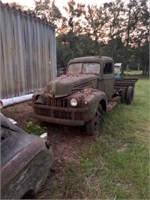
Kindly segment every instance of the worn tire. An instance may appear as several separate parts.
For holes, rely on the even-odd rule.
[[[21,199],[35,199],[35,192],[32,190],[30,190],[26,192]]]
[[[121,92],[121,101],[123,104],[126,100],[126,89],[123,89]]]
[[[96,111],[95,113],[95,117],[94,115],[93,119],[86,123],[86,130],[89,135],[95,135],[99,132],[100,124],[101,124],[102,110],[100,106]]]
[[[134,90],[133,86],[129,86],[127,89],[126,94],[126,104],[128,105],[132,103],[134,95]]]

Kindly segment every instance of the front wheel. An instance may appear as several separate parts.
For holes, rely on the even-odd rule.
[[[100,126],[101,122],[102,115],[101,112],[101,108],[99,107],[96,111],[93,119],[90,121],[86,123],[86,130],[89,135],[94,135],[98,133],[99,131]]]

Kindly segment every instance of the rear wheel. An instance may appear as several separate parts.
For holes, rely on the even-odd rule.
[[[122,89],[121,94],[121,102],[124,103],[126,99],[126,89]]]
[[[126,96],[126,104],[128,105],[132,103],[134,95],[134,90],[133,86],[129,86],[127,89]]]
[[[101,121],[102,113],[101,115],[102,110],[101,107],[98,107],[98,108],[95,113],[94,118],[90,121],[86,123],[86,130],[89,135],[94,135],[98,133],[99,131]]]

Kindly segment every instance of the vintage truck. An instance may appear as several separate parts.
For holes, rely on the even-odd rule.
[[[65,74],[49,82],[45,88],[41,92],[34,94],[32,99],[33,113],[33,117],[39,120],[51,123],[58,124],[73,126],[83,126],[85,125],[87,133],[92,135],[98,132],[100,125],[101,121],[102,111],[107,111],[109,106],[111,102],[119,98],[121,102],[125,102],[127,104],[131,104],[134,96],[134,91],[135,83],[138,79],[127,78],[123,78],[115,80],[114,75],[114,62],[112,58],[104,56],[89,56],[87,57],[83,57],[75,58],[69,61]]]

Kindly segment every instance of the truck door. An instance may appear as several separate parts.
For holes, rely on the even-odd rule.
[[[104,86],[104,90],[109,100],[110,99],[111,99],[113,93],[114,85],[114,74],[113,63],[109,61],[110,62],[106,62],[103,69],[103,73],[102,78]]]

